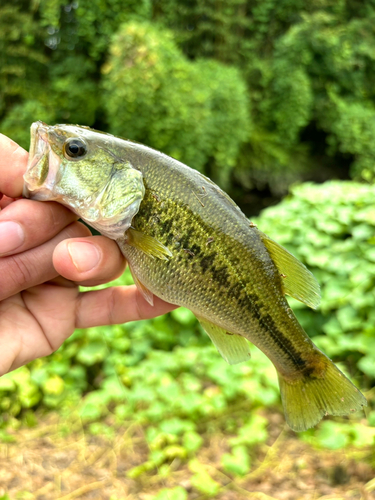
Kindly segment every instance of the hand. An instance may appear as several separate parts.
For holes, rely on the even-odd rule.
[[[26,169],[28,153],[8,138],[0,133],[0,353],[0,375],[17,368],[36,358],[51,354],[78,328],[121,323],[158,316],[176,308],[156,297],[152,308],[134,286],[108,288],[96,291],[80,292],[78,285],[92,286],[110,281],[121,275],[124,270],[126,263],[116,243],[102,236],[93,236],[85,226],[77,221],[77,216],[63,206],[53,202],[40,202],[22,199],[23,175]]]

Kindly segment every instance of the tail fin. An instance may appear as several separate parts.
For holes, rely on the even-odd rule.
[[[279,383],[286,420],[291,429],[295,431],[303,431],[314,426],[326,415],[346,415],[362,409],[368,403],[362,394],[332,362],[322,353],[327,364],[324,377],[320,378],[308,375],[298,380],[289,381],[279,374]]]

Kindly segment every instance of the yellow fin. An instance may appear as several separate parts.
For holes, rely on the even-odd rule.
[[[303,431],[314,426],[326,415],[346,415],[361,410],[363,406],[367,406],[367,402],[365,398],[362,394],[336,366],[322,353],[327,364],[325,372],[322,378],[307,375],[301,379],[289,382],[279,374],[279,381],[280,389],[286,420],[291,429],[295,431]]]
[[[236,334],[232,334],[210,322],[204,319],[198,317],[199,322],[210,338],[223,358],[230,364],[234,364],[249,360],[250,356],[249,345],[245,338]]]
[[[137,287],[138,290],[149,304],[152,306],[154,305],[153,298],[153,293],[147,288],[141,282],[135,273],[134,270],[130,264],[129,263],[129,268],[131,272],[134,282]]]
[[[284,248],[264,234],[260,232],[261,238],[273,260],[282,277],[283,289],[284,293],[302,302],[313,309],[317,308],[320,302],[320,288],[316,279],[310,271],[295,257]]]
[[[161,243],[155,238],[151,236],[147,235],[132,228],[129,228],[126,233],[127,238],[126,243],[141,250],[145,253],[153,258],[158,258],[162,260],[168,260],[169,257],[172,257],[172,254],[168,248]]]

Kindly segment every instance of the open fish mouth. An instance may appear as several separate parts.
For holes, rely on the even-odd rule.
[[[132,167],[128,161],[117,157],[114,153],[91,140],[90,132],[82,127],[67,125],[50,126],[39,121],[31,124],[31,138],[28,163],[24,178],[23,196],[38,201],[56,201],[66,206],[86,222],[106,236],[113,239],[122,238],[138,210],[145,193],[142,173]],[[66,151],[72,143],[74,147],[83,142],[85,146],[84,154],[75,156]],[[94,176],[98,168],[95,162],[95,153],[100,159],[100,173],[99,180]]]
[[[40,201],[53,199],[53,189],[55,182],[56,176],[61,160],[53,151],[49,142],[49,136],[48,129],[51,127],[40,121],[31,124],[31,138],[28,162],[26,171],[24,175],[23,197],[29,198]]]

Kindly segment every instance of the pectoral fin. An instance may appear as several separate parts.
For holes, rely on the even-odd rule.
[[[284,248],[264,234],[260,233],[262,240],[273,260],[282,277],[283,289],[284,293],[302,302],[308,306],[314,309],[320,304],[320,288],[316,279],[310,271],[295,257]]]
[[[249,345],[245,338],[236,334],[232,334],[208,321],[198,317],[199,322],[210,338],[223,358],[230,364],[234,364],[249,360],[250,356]]]
[[[131,246],[135,247],[141,250],[148,255],[153,258],[158,258],[162,260],[168,260],[169,257],[172,257],[172,254],[168,248],[161,243],[155,238],[138,231],[132,228],[129,228],[126,233],[127,237],[126,243]]]

